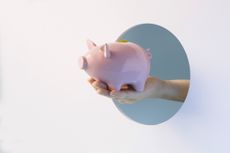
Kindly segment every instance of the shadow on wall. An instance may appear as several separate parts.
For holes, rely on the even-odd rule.
[[[204,91],[202,90],[202,86],[204,86],[204,82],[206,82],[200,78],[197,72],[193,72],[191,76],[189,92],[188,91],[188,96],[187,96],[185,105],[182,108],[182,112],[184,117],[188,118],[189,117],[194,117],[194,115],[198,115],[196,116],[198,117],[204,114],[204,113],[201,107],[203,99],[202,95],[205,95]]]
[[[2,150],[2,144],[1,146],[2,142],[0,140],[0,153],[8,153],[10,152],[6,152]]]
[[[206,82],[205,81],[201,79],[198,72],[192,72],[190,84],[189,93],[186,99],[186,103],[183,105],[181,110],[178,115],[180,115],[181,116],[174,120],[174,124],[170,126],[176,131],[173,132],[178,133],[180,133],[182,138],[182,136],[184,136],[188,135],[187,131],[191,130],[192,131],[194,129],[192,128],[194,125],[194,121],[198,123],[203,123],[204,119],[206,121],[208,121],[207,110],[209,108],[205,108],[201,105],[205,105],[203,103],[205,100],[203,95],[207,95],[203,89],[202,91],[202,86],[204,86],[206,85],[202,82]],[[190,132],[191,135],[193,132]],[[183,138],[186,139],[188,138]]]

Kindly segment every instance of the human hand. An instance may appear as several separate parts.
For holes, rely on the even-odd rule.
[[[135,91],[133,87],[129,85],[123,85],[120,91],[115,91],[115,90],[110,88],[104,83],[100,81],[95,80],[91,78],[88,80],[89,82],[94,88],[97,92],[99,94],[113,99],[116,101],[121,102],[119,103],[131,104],[144,99],[149,98],[158,98],[162,95],[160,93],[163,85],[163,81],[152,76],[149,76],[146,81],[144,91],[140,92]]]

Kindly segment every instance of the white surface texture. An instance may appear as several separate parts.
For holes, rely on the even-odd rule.
[[[102,0],[83,0],[0,0],[0,119],[0,146],[3,153],[93,153],[192,153],[229,153],[230,131],[230,103],[230,80],[230,59],[230,49],[229,45],[230,35],[230,2],[226,0],[173,0],[163,1],[149,0],[118,0],[114,1]],[[77,58],[86,51],[85,39],[89,38],[100,44],[113,41],[124,31],[130,27],[142,23],[153,23],[158,24],[168,29],[176,35],[186,50],[191,65],[191,84],[189,94],[186,102],[175,116],[163,124],[150,126],[142,125],[129,120],[118,111],[110,99],[97,95],[87,82],[88,76],[77,67]]]

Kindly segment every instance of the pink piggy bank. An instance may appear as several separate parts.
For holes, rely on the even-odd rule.
[[[88,74],[90,76],[96,80],[99,80],[107,84],[111,88],[117,91],[121,89],[122,85],[127,84],[132,85],[135,90],[140,92],[144,90],[145,82],[150,73],[151,57],[152,57],[150,52],[148,49],[146,50],[134,43],[129,42],[125,41],[105,44],[101,46],[97,46],[93,41],[87,40],[87,44],[89,51],[83,56],[79,58],[79,64],[80,68],[85,70]]]

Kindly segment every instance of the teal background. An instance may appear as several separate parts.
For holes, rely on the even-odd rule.
[[[190,79],[190,72],[188,59],[186,55],[185,51],[183,47],[177,38],[170,32],[166,29],[158,25],[152,24],[139,24],[129,29],[119,36],[117,40],[127,40],[131,42],[137,43],[145,49],[150,48],[152,54],[151,69],[151,75],[159,78],[164,80],[179,79]],[[183,103],[175,101],[159,99],[146,99],[133,104],[122,104],[118,102],[114,101],[114,103],[119,110],[125,115],[131,119],[137,122],[145,124],[158,124],[164,122],[170,118],[179,110]]]

